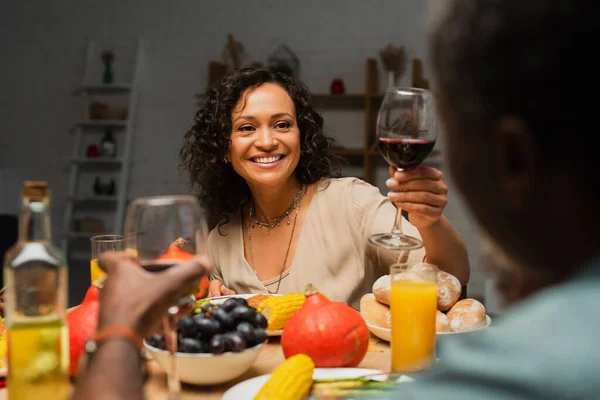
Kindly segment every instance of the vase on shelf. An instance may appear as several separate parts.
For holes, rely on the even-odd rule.
[[[110,51],[106,51],[102,53],[102,60],[104,64],[103,83],[105,84],[109,84],[113,83],[113,74],[112,63],[114,60],[114,54]]]
[[[90,144],[87,148],[86,152],[86,156],[89,158],[97,158],[98,156],[98,147],[94,144]]]
[[[345,87],[344,83],[342,79],[337,78],[333,80],[331,84],[330,89],[331,94],[344,94],[345,92]]]

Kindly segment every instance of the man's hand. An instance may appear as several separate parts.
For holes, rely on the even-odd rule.
[[[99,329],[105,326],[118,325],[128,327],[144,337],[155,331],[169,307],[175,305],[178,299],[186,294],[192,288],[198,285],[201,278],[212,270],[213,266],[208,257],[198,257],[161,272],[151,273],[144,270],[134,256],[126,252],[104,252],[99,257],[99,266],[108,274],[99,295],[100,305]]]

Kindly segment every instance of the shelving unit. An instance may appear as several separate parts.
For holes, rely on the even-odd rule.
[[[82,83],[74,92],[85,102],[91,97],[127,96],[127,115],[125,120],[95,119],[83,119],[75,122],[72,131],[74,135],[73,146],[73,155],[66,160],[70,167],[69,188],[64,216],[61,240],[63,250],[70,258],[69,245],[72,240],[83,239],[99,234],[121,233],[125,209],[127,204],[131,150],[132,146],[140,81],[139,77],[143,42],[139,39],[135,45],[135,54],[131,83],[125,82],[105,84],[90,83],[90,73],[92,62],[97,62],[99,55],[95,50],[95,43],[88,41]],[[83,140],[85,135],[97,133],[108,128],[112,129],[114,136],[121,135],[121,153],[115,158],[93,158],[83,156]],[[116,195],[96,195],[83,192],[79,190],[80,173],[84,170],[90,172],[106,172],[113,173],[117,170],[116,181]],[[112,212],[112,225],[108,224],[105,232],[79,232],[73,230],[75,209],[94,217],[100,212]],[[87,182],[90,186],[93,182]]]
[[[314,93],[312,97],[313,107],[326,109],[332,107],[348,109],[364,109],[364,124],[362,141],[363,145],[358,148],[351,148],[341,147],[334,150],[335,153],[343,157],[348,163],[353,165],[362,164],[363,168],[364,180],[370,183],[374,183],[374,156],[379,154],[371,150],[375,137],[375,125],[377,113],[384,94],[377,92],[377,61],[373,58],[367,58],[365,66],[365,89],[364,93],[331,94],[327,93]],[[339,140],[338,144],[343,145]]]
[[[322,93],[313,93],[312,98],[313,105],[317,108],[329,108],[358,109],[363,108],[365,124],[363,130],[362,147],[342,147],[334,149],[334,153],[342,157],[351,165],[362,165],[365,181],[375,185],[375,169],[381,162],[382,156],[377,148],[375,130],[378,111],[385,94],[377,91],[377,61],[373,58],[367,58],[365,68],[365,93],[336,94]],[[430,153],[428,160],[436,159],[441,155],[437,149]]]

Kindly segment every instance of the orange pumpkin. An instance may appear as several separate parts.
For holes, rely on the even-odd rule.
[[[85,344],[89,338],[95,334],[97,327],[98,317],[99,311],[98,288],[92,285],[87,291],[84,299],[80,305],[69,312],[67,318],[69,337],[70,365],[70,377],[76,377],[78,372],[81,357],[84,350]]]
[[[186,260],[191,258],[195,255],[184,250],[184,245],[186,244],[186,240],[182,238],[179,238],[172,243],[169,247],[166,253],[161,256],[158,260]],[[209,281],[207,276],[204,276],[201,280],[195,294],[196,299],[204,298],[208,295],[209,285]]]
[[[360,313],[345,303],[330,300],[316,290],[313,285],[309,284],[306,290],[306,299],[303,305],[288,321],[284,329],[281,339],[281,343],[285,357],[288,358],[297,354],[307,354],[314,362],[316,367],[355,367],[361,362],[367,352],[369,337],[369,331],[365,322]]]

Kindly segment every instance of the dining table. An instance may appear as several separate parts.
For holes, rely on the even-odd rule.
[[[206,400],[221,399],[223,395],[228,389],[245,380],[270,373],[276,368],[283,363],[285,359],[280,342],[280,337],[269,337],[261,350],[254,364],[242,375],[228,382],[217,385],[198,386],[182,383],[181,400],[201,399]],[[363,368],[380,370],[386,373],[390,371],[391,363],[390,347],[388,343],[371,335],[367,352],[358,367]],[[167,375],[158,365],[156,361],[151,359],[147,361],[148,376],[144,386],[145,398],[149,400],[164,400],[168,399],[167,388]],[[1,388],[0,393],[0,400],[8,400],[7,392],[11,388]]]

